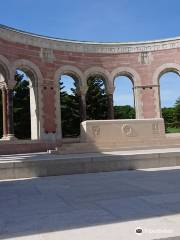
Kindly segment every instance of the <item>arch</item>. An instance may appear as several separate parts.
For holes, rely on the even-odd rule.
[[[10,64],[9,60],[5,57],[1,55],[0,56],[0,71],[4,78],[6,83],[10,83],[9,82],[12,76],[12,73]]]
[[[156,110],[156,115],[157,117],[161,117],[161,107],[160,90],[160,85],[159,81],[161,76],[164,74],[168,72],[173,72],[179,75],[180,75],[180,65],[175,63],[166,63],[164,64],[159,66],[155,71],[153,75],[152,82],[153,80],[153,85],[157,86],[157,88],[155,92],[155,97],[154,95]]]
[[[60,98],[61,123],[62,133],[62,137],[65,138],[75,138],[79,136],[80,134],[80,124],[82,119],[81,118],[81,97],[78,86],[77,87],[75,76],[74,78],[68,75],[66,75],[62,74],[59,80],[60,84],[59,88]]]
[[[111,92],[110,90],[111,90],[109,82],[110,75],[108,71],[102,68],[98,67],[93,67],[86,70],[85,75],[86,82],[87,86],[86,97],[86,105],[87,119],[92,120],[98,120],[107,119],[108,117],[108,112],[109,100],[108,102],[109,97],[108,97]]]
[[[141,103],[141,96],[138,91],[137,86],[141,86],[141,81],[140,76],[133,68],[127,67],[119,67],[115,69],[111,72],[111,78],[113,86],[114,86],[114,82],[116,78],[116,77],[120,76],[124,76],[128,77],[131,81],[133,85],[134,105],[134,106],[136,114],[136,118],[140,118],[142,110]]]
[[[153,85],[159,85],[159,80],[162,75],[168,72],[173,72],[179,75],[180,75],[180,65],[175,63],[167,63],[165,64],[164,64],[158,67],[155,71],[153,75]]]
[[[73,78],[75,78],[75,80],[78,80],[78,84],[80,88],[81,88],[83,84],[82,80],[83,82],[83,74],[80,69],[74,66],[68,65],[64,65],[66,66],[63,66],[58,69],[57,70],[55,73],[54,80],[56,83],[60,75],[68,75],[72,77]]]
[[[56,121],[58,132],[61,139],[62,135],[62,122],[61,105],[60,97],[61,95],[59,89],[59,80],[58,82],[59,76],[63,75],[67,75],[73,78],[75,82],[76,80],[77,82],[77,86],[78,90],[82,91],[83,87],[83,74],[80,69],[74,66],[68,65],[64,65],[57,69],[54,76],[54,80],[56,87],[56,97],[55,95],[56,101]]]
[[[32,62],[28,60],[24,59],[18,59],[20,60],[16,60],[13,64],[13,74],[15,74],[17,68],[19,68],[26,72],[31,78],[33,74],[34,75],[36,84],[36,86],[38,82],[40,83],[42,83],[43,79],[42,73],[41,72],[37,65],[36,65]],[[37,80],[38,78],[38,81]]]
[[[42,133],[43,119],[41,112],[42,106],[41,98],[42,100],[41,93],[40,84],[42,83],[43,79],[42,75],[39,69],[35,64],[28,60],[24,59],[19,59],[13,63],[13,70],[14,76],[17,69],[19,69],[25,72],[29,78],[30,82],[30,87],[29,85],[30,91],[30,102],[31,122],[31,139],[36,140],[40,138],[40,134]],[[16,83],[15,79],[13,79],[13,85],[17,84]]]
[[[111,78],[113,86],[114,86],[114,79],[119,76],[125,76],[129,78],[132,82],[134,87],[142,85],[141,84],[141,80],[139,74],[133,69],[129,67],[119,67],[115,69],[111,72]]]
[[[134,93],[133,82],[130,78],[123,74],[122,76],[120,75],[116,75],[118,76],[114,78],[114,87],[115,89],[113,95],[114,116],[115,119],[131,119],[135,118],[135,98]]]
[[[93,76],[98,75],[102,76],[105,82],[104,82],[107,92],[111,92],[111,91],[113,87],[111,84],[110,75],[110,73],[105,69],[101,67],[90,67],[92,68],[88,68],[84,73],[84,75],[86,82],[86,86],[88,85],[87,82],[89,78],[89,77]]]

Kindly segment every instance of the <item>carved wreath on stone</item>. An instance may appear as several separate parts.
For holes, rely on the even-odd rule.
[[[122,127],[122,131],[124,135],[129,137],[130,136],[134,136],[133,132],[133,128],[129,125],[128,124],[124,124]]]
[[[100,127],[98,126],[92,126],[92,128],[93,136],[96,137],[100,135]]]

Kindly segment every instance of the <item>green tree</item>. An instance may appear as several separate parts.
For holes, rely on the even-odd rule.
[[[168,108],[164,107],[163,109],[162,107],[162,116],[164,120],[165,124],[165,128],[167,132],[168,127],[174,127],[175,111],[175,109],[171,107],[172,108]]]
[[[87,119],[92,120],[107,119],[108,115],[108,97],[105,91],[104,82],[102,78],[102,77],[97,75],[97,76],[90,77],[88,80],[88,90],[86,95],[87,113]]]
[[[175,104],[174,108],[175,106],[174,113],[174,118],[175,122],[173,123],[175,123],[175,127],[178,128],[180,128],[180,97],[176,100]]]
[[[132,107],[128,105],[124,105],[126,106],[114,106],[114,118],[117,119],[134,119],[135,117],[135,109]]]
[[[62,129],[62,133],[63,137],[75,137],[79,135],[80,133],[80,110],[79,112],[80,106],[80,101],[79,97],[77,93],[76,82],[74,82],[74,86],[75,87],[71,88],[71,94],[69,94],[65,91],[63,90],[64,88],[64,86],[62,82],[60,82],[60,91],[61,111]]]

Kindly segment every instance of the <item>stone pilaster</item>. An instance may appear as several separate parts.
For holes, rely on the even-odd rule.
[[[7,89],[7,117],[8,115],[7,119],[8,133],[8,135],[14,135],[13,119],[13,90],[11,89]]]
[[[133,88],[134,98],[134,104],[136,115],[136,119],[144,119],[143,111],[142,107],[143,109],[142,95],[142,91],[143,87],[141,86],[136,86]]]
[[[86,120],[86,95],[83,93],[81,93],[79,97],[80,99],[80,116],[81,122]]]
[[[155,106],[155,110],[156,114],[155,112],[156,116],[154,117],[158,118],[162,118],[161,104],[160,91],[160,85],[158,84],[159,85],[155,85],[154,88],[154,99],[155,103],[154,101]]]
[[[114,114],[113,99],[113,94],[112,93],[108,93],[108,119],[114,119]]]
[[[3,118],[3,139],[5,139],[8,133],[7,120],[7,92],[4,86],[1,90],[2,92],[2,102]]]

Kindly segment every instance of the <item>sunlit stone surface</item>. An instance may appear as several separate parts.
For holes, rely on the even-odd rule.
[[[147,239],[155,239],[171,237],[180,235],[179,223],[180,219],[180,168],[176,167],[172,168],[164,168],[144,170],[78,175],[27,179],[15,181],[0,181],[0,239],[27,240],[57,240],[55,239],[67,240],[71,239],[76,240],[92,240]],[[136,233],[137,228],[142,230],[141,234]]]

